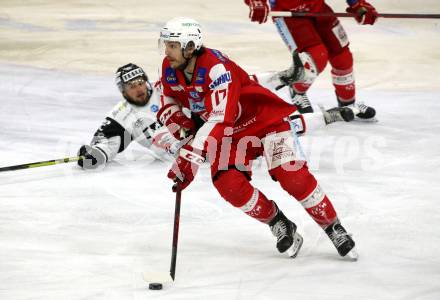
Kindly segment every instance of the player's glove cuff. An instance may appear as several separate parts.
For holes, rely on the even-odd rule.
[[[108,160],[108,158],[106,154],[103,150],[98,147],[86,145],[82,145],[78,152],[78,156],[82,156],[84,158],[79,160],[78,161],[78,165],[84,169],[95,169],[100,166],[104,165]]]

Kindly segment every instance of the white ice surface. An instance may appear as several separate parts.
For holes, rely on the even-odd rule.
[[[359,99],[377,108],[379,123],[336,124],[302,140],[312,170],[332,200],[344,225],[353,235],[361,258],[355,263],[341,260],[327,238],[305,213],[301,206],[267,176],[264,164],[256,164],[253,183],[278,203],[285,213],[297,223],[304,238],[303,249],[294,261],[277,253],[274,239],[266,226],[256,222],[221,199],[210,182],[208,169],[204,168],[183,195],[176,282],[165,285],[163,291],[149,291],[141,275],[143,271],[168,272],[170,263],[174,201],[166,175],[168,165],[153,161],[143,148],[133,145],[103,170],[86,172],[71,164],[0,173],[0,299],[97,299],[430,299],[440,299],[440,171],[440,81],[440,30],[438,21],[408,20],[382,20],[374,27],[363,27],[344,19],[355,57]],[[113,72],[120,65],[130,61],[142,64],[153,79],[159,59],[156,49],[157,30],[165,20],[176,15],[187,15],[199,19],[206,26],[207,46],[223,49],[251,72],[283,69],[289,65],[288,54],[271,24],[260,26],[247,22],[247,9],[240,1],[180,1],[159,1],[129,1],[108,4],[104,1],[89,2],[29,1],[25,4],[6,0],[0,3],[0,167],[75,155],[80,145],[88,142],[106,113],[120,98],[113,84]],[[383,12],[440,12],[440,2],[431,0],[421,7],[412,1],[389,0],[375,5]],[[311,101],[330,107],[335,104],[327,69],[310,92]],[[342,11],[344,1],[328,1]]]

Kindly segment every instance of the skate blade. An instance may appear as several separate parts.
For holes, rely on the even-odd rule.
[[[345,257],[346,258],[348,259],[346,260],[352,261],[354,262],[358,260],[359,256],[357,252],[356,248],[354,248],[350,250]]]
[[[293,243],[291,247],[287,250],[287,255],[288,253],[289,257],[294,258],[297,256],[302,246],[303,242],[303,238],[299,233],[295,232],[293,239]]]
[[[355,116],[354,120],[352,120],[357,122],[364,123],[376,123],[380,121],[375,117],[368,119],[358,118],[360,117]]]

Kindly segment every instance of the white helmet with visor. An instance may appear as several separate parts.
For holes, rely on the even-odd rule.
[[[194,43],[195,50],[199,50],[202,46],[203,39],[200,24],[195,20],[190,18],[182,17],[177,17],[168,21],[162,29],[161,28],[159,43],[159,49],[163,51],[164,42],[179,42],[183,51],[186,48],[190,42]]]

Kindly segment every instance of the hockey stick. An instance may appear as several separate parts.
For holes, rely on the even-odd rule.
[[[40,167],[48,166],[65,163],[74,162],[85,159],[84,158],[84,156],[78,156],[74,157],[67,157],[65,158],[52,160],[37,162],[25,164],[11,166],[5,167],[0,168],[0,172],[9,171],[19,170],[24,169]]]
[[[174,217],[173,235],[172,246],[171,264],[169,273],[163,272],[143,272],[143,279],[150,284],[150,289],[161,289],[163,283],[169,283],[174,281],[175,277],[177,256],[178,237],[179,229],[180,218],[181,196],[181,190],[176,183],[173,187],[173,192],[176,192],[175,212]],[[160,286],[160,288],[153,288],[156,286]]]
[[[171,262],[170,271],[170,275],[174,282],[175,278],[176,264],[177,254],[178,238],[179,228],[180,218],[181,196],[181,191],[180,187],[176,184],[173,188],[174,191],[175,189],[176,195],[175,205],[174,224],[173,232],[172,251]]]
[[[272,11],[269,16],[276,17],[333,17],[331,16],[338,17],[356,17],[356,14],[339,12],[331,13],[322,13],[304,12],[282,11]],[[381,18],[393,18],[414,19],[440,19],[440,14],[415,14],[393,13],[382,13],[377,16]]]

